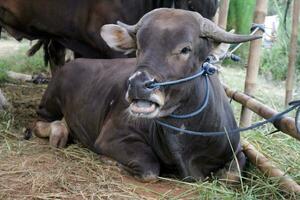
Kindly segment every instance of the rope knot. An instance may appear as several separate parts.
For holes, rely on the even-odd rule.
[[[217,70],[217,68],[213,65],[207,62],[205,62],[204,64],[203,62],[202,68],[204,72],[204,75],[213,75]]]

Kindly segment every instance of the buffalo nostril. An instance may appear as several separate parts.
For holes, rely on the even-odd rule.
[[[157,88],[157,86],[155,86],[155,82],[156,83],[158,82],[154,79],[150,81],[146,81],[145,83],[145,87],[148,89],[151,89],[152,90]]]

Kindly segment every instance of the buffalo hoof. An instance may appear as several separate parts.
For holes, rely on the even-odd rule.
[[[148,171],[141,174],[139,171],[141,170],[134,170],[133,168],[123,165],[119,163],[117,163],[117,166],[121,169],[122,173],[126,173],[126,174],[134,176],[134,178],[141,182],[147,183],[152,182],[158,181],[158,173],[155,173],[151,171]]]
[[[118,166],[118,163],[112,159],[103,155],[100,155],[100,161],[107,165],[114,166]]]
[[[34,134],[36,136],[40,138],[48,138],[50,135],[50,124],[52,123],[47,122],[40,121],[36,122],[35,126],[32,131]]]
[[[232,172],[226,171],[228,172],[223,173],[219,180],[226,184],[226,185],[231,186],[235,186],[240,185],[241,181],[241,178],[239,172]]]
[[[67,128],[65,124],[61,121],[54,121],[56,122],[52,122],[50,126],[51,130],[49,138],[49,142],[51,146],[58,148],[63,148],[66,146],[68,139],[68,137],[69,133]]]
[[[135,178],[142,182],[146,183],[153,182],[159,181],[158,180],[158,175],[154,173],[150,172],[146,173],[148,174],[144,174],[141,176],[135,176]]]
[[[48,138],[49,136],[49,142],[51,146],[58,148],[62,148],[66,146],[68,140],[69,132],[66,124],[62,121],[46,122],[38,121],[35,125],[33,132],[37,137],[44,138]]]
[[[241,174],[242,173],[246,163],[246,158],[243,152],[241,151],[240,150],[236,156],[237,157],[237,161],[234,159],[230,162],[225,165],[225,168],[221,169],[217,174],[217,177],[223,182],[227,185],[232,186],[236,186],[240,184],[242,179]]]

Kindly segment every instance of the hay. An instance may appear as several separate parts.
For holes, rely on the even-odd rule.
[[[138,182],[123,172],[115,165],[104,163],[99,159],[99,156],[78,145],[72,145],[65,149],[59,149],[51,148],[45,140],[35,138],[30,141],[24,141],[20,136],[7,132],[2,132],[0,139],[0,199],[83,199],[155,199],[158,197],[182,196],[183,197],[194,193],[196,189],[190,189],[186,191],[185,186],[181,186],[171,183],[162,184],[161,182],[147,184]]]

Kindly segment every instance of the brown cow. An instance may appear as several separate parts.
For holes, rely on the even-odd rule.
[[[136,26],[118,25],[107,25],[102,28],[101,35],[112,48],[124,51],[137,50],[137,60],[131,59],[98,60],[78,59],[62,68],[49,85],[40,105],[38,112],[39,116],[46,122],[38,122],[35,131],[38,136],[44,137],[49,136],[52,145],[59,147],[65,146],[66,138],[72,138],[94,151],[112,158],[124,166],[130,173],[144,180],[152,180],[162,173],[173,173],[185,180],[203,180],[212,174],[233,180],[237,180],[238,166],[233,160],[235,153],[239,166],[242,170],[246,161],[239,143],[240,139],[239,133],[229,132],[237,127],[231,108],[222,86],[216,74],[209,76],[209,101],[204,110],[198,115],[188,119],[176,120],[168,116],[173,113],[182,114],[194,111],[205,98],[205,81],[204,77],[173,87],[152,88],[147,84],[154,81],[161,82],[179,79],[193,75],[200,69],[211,49],[213,41],[229,43],[243,42],[259,38],[255,36],[242,36],[225,32],[210,21],[195,12],[172,9],[157,9],[145,15]],[[169,124],[183,129],[208,132],[228,130],[228,139],[225,133],[218,136],[211,135],[205,136],[195,136],[179,133],[157,123],[157,118]],[[66,133],[66,126],[56,121],[53,130],[49,130],[50,122],[61,120],[63,117],[69,130]],[[47,134],[42,131],[48,129]]]
[[[77,57],[94,58],[116,58],[127,57],[122,54],[112,50],[106,45],[102,38],[98,36],[100,28],[105,24],[114,23],[118,20],[124,21],[125,23],[134,24],[146,13],[156,8],[163,7],[171,7],[173,2],[176,8],[191,9],[200,12],[204,17],[213,18],[218,6],[217,0],[122,0],[50,0],[0,0],[0,31],[2,27],[18,40],[25,38],[30,40],[41,39],[41,41],[35,45],[28,54],[32,56],[43,44],[45,51],[45,62],[49,61],[52,66],[61,66],[64,62],[65,48],[73,50]],[[57,68],[53,68],[53,73]]]

